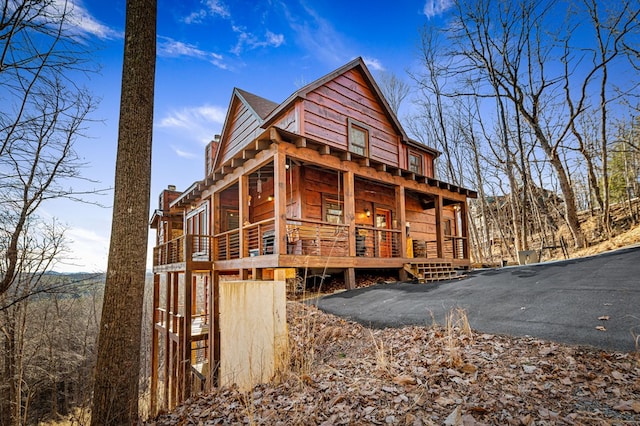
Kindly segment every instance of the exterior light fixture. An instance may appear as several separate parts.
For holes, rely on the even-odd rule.
[[[269,201],[273,201],[274,197],[273,199],[273,196],[269,195],[267,199]]]
[[[366,217],[370,217],[371,216],[371,212],[367,207],[364,211],[364,212],[366,216]]]

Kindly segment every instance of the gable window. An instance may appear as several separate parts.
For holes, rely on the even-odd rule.
[[[349,119],[348,122],[348,134],[349,152],[362,156],[368,156],[369,132],[367,128],[363,125],[353,120]]]
[[[414,151],[409,151],[408,158],[408,168],[411,172],[422,175],[423,173],[423,159],[422,155]]]

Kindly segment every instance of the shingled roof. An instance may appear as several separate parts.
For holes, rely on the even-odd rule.
[[[236,90],[244,99],[249,105],[260,117],[263,121],[279,104],[254,94],[248,92],[238,88]]]

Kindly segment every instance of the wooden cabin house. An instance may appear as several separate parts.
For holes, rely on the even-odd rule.
[[[434,160],[440,153],[408,137],[361,58],[355,60],[303,87],[280,104],[234,88],[221,134],[205,148],[205,176],[181,193],[171,186],[160,195],[160,203],[151,220],[151,227],[158,231],[153,260],[154,282],[154,308],[152,406],[169,408],[189,396],[193,387],[216,385],[215,366],[218,358],[216,286],[227,274],[240,279],[266,279],[283,270],[288,274],[343,273],[347,288],[353,288],[357,271],[382,270],[396,271],[401,279],[410,275],[427,280],[451,277],[455,270],[470,267],[467,228],[467,197],[476,197],[476,192],[434,179]]]

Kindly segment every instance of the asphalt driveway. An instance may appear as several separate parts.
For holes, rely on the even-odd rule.
[[[471,327],[479,332],[520,336],[526,335],[569,344],[587,345],[608,350],[636,351],[636,335],[640,335],[640,245],[585,258],[472,272],[466,279],[428,284],[404,283],[382,284],[323,297],[318,302],[318,307],[324,311],[351,319],[365,325],[379,328],[415,325],[445,324],[445,316],[454,308],[462,308],[466,310]]]

